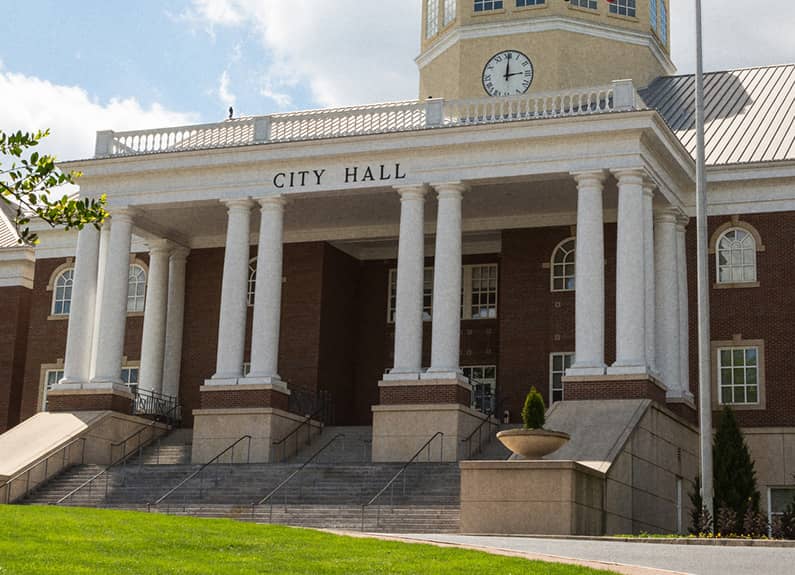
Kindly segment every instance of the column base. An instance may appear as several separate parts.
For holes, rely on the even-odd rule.
[[[623,364],[616,363],[606,368],[606,375],[629,375],[645,377],[651,377],[652,375],[648,367],[643,364]]]
[[[134,396],[126,386],[118,384],[109,385],[94,383],[84,383],[82,384],[60,384],[48,392],[48,411],[53,413],[91,411],[112,411],[124,414],[131,414],[134,400]]]
[[[392,379],[379,381],[380,405],[458,404],[470,407],[472,400],[472,389],[467,379],[457,373],[436,374],[424,373],[419,380]],[[442,375],[450,377],[440,377]]]
[[[564,376],[562,380],[564,387],[564,401],[584,400],[650,399],[662,405],[666,405],[666,388],[657,380],[648,374],[634,375],[607,374],[602,376]]]
[[[698,427],[698,413],[693,394],[688,391],[675,390],[674,392],[669,391],[667,398],[667,407],[674,413],[693,425]]]
[[[605,375],[606,367],[603,363],[602,365],[589,366],[585,365],[581,366],[575,365],[566,370],[566,375],[575,377],[590,376],[600,376]]]
[[[235,408],[207,409],[194,410],[194,425],[192,455],[192,464],[207,463],[239,439],[247,435],[251,436],[251,441],[243,440],[224,456],[222,463],[267,463],[274,460],[273,443],[283,438],[299,425],[305,418],[280,409],[268,408]],[[206,392],[202,392],[202,403]]]
[[[221,385],[218,380],[208,380],[200,389],[202,410],[210,409],[263,408],[271,408],[288,411],[289,399],[289,392],[284,382],[255,384]]]

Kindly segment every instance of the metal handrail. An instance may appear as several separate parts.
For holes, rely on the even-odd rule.
[[[362,507],[362,531],[364,531],[366,509],[374,503],[405,471],[420,455],[437,437],[441,437],[442,441],[441,446],[441,454],[443,457],[444,439],[444,433],[440,431],[431,436],[423,445],[400,469],[387,483],[382,489],[365,504]]]
[[[483,448],[482,441],[482,430],[488,423],[489,427],[489,435],[486,436],[490,438],[491,426],[499,427],[499,423],[493,420],[493,416],[489,415],[486,415],[485,419],[483,419],[476,429],[472,431],[472,433],[460,442],[467,444],[467,450],[468,454],[467,457],[472,457],[473,454],[472,449],[472,440],[477,433],[478,436],[478,451],[474,452],[477,453]]]
[[[30,492],[30,473],[44,462],[45,469],[43,482],[48,479],[49,461],[56,456],[63,453],[63,462],[61,470],[66,469],[66,461],[69,449],[78,442],[82,442],[81,453],[81,465],[85,460],[85,449],[86,437],[78,437],[56,451],[47,456],[43,459],[31,464],[6,481],[3,485],[0,485],[0,490],[5,489],[5,504],[9,504],[11,496],[11,485],[20,478],[27,474],[28,475],[26,488],[23,496]]]
[[[324,451],[333,443],[337,440],[346,436],[340,433],[336,435],[330,440],[289,476],[281,482],[270,492],[266,496],[256,503],[252,504],[252,507],[263,505],[267,502],[279,491],[310,464]]]
[[[148,504],[147,506],[158,505],[192,479],[199,475],[208,467],[217,461],[244,440],[248,440],[248,447],[247,464],[250,460],[250,452],[252,436],[250,435],[244,435],[238,439],[209,461],[196,471],[192,473],[187,477],[153,503]]]
[[[127,454],[126,449],[121,456],[112,462],[104,469],[93,476],[73,490],[71,491],[54,503],[54,505],[59,505],[88,486],[90,495],[90,485],[104,475],[106,476],[105,491],[105,496],[107,497],[109,482],[107,478],[107,473],[113,468],[124,463],[135,454],[135,451]],[[153,429],[156,424],[161,422],[154,420],[131,435],[124,440],[111,444],[110,450],[112,458],[113,446],[124,445],[129,441],[147,430]],[[140,456],[144,445],[139,441],[138,446],[136,450]],[[154,435],[150,440],[150,442],[154,440]]]
[[[282,453],[284,457],[284,450],[286,447],[286,443],[289,438],[295,435],[297,439],[297,433],[305,426],[309,425],[309,431],[307,439],[307,444],[309,444],[311,440],[311,423],[317,417],[324,412],[326,408],[325,406],[320,406],[315,412],[310,415],[307,415],[305,419],[284,437],[277,441],[272,442],[272,449],[275,461],[276,450],[276,446],[283,444],[285,447]],[[297,444],[296,446],[296,454],[298,451]],[[323,425],[321,421],[321,430]],[[283,457],[281,461],[287,458]]]

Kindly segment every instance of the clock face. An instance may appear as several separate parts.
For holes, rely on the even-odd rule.
[[[492,96],[511,96],[525,94],[532,83],[534,75],[533,64],[527,56],[517,50],[507,50],[496,54],[487,62],[483,70],[482,81],[485,91]]]

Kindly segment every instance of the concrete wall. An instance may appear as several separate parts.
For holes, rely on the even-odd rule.
[[[763,511],[768,512],[768,490],[772,487],[784,487],[795,488],[795,428],[744,428],[743,433],[755,464],[757,483],[761,496],[760,502]]]

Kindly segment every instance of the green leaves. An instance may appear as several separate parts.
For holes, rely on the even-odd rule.
[[[109,215],[105,210],[106,197],[74,199],[65,194],[55,198],[58,187],[76,183],[81,174],[77,172],[64,173],[60,171],[53,156],[43,155],[30,149],[39,145],[40,141],[49,135],[49,130],[32,133],[19,132],[7,134],[0,129],[0,159],[11,158],[13,163],[6,169],[0,162],[0,198],[16,208],[14,222],[20,237],[20,244],[38,244],[38,237],[27,226],[34,216],[53,227],[62,226],[66,229],[80,229],[89,224],[100,226]]]

